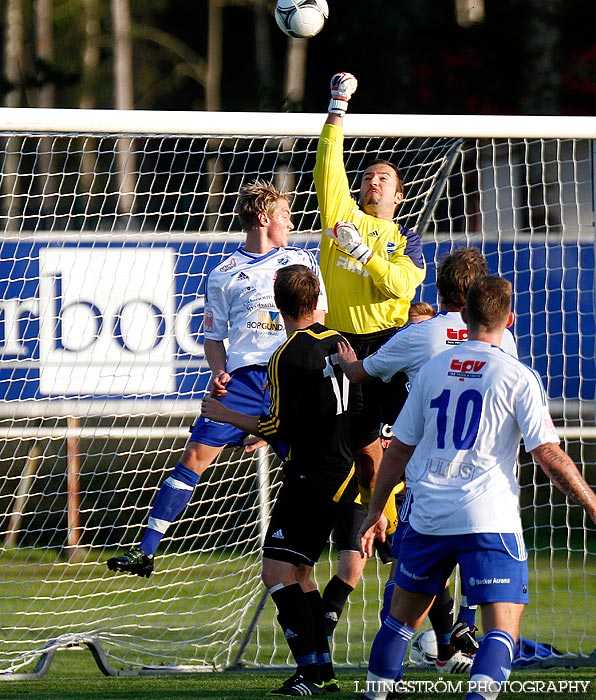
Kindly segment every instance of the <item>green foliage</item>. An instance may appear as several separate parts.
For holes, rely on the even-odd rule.
[[[464,27],[457,24],[454,0],[404,0],[394,3],[383,0],[331,0],[329,22],[320,34],[309,41],[304,111],[321,111],[326,105],[329,77],[338,70],[354,71],[361,83],[353,104],[354,111],[369,113],[517,113],[530,103],[540,108],[540,95],[527,99],[533,90],[547,92],[562,114],[593,114],[596,110],[594,71],[596,5],[588,0],[554,4],[541,11],[540,3],[515,0],[486,3],[484,21]],[[179,0],[129,0],[134,42],[133,48],[135,107],[145,109],[206,109],[208,3]],[[223,5],[221,100],[223,110],[281,109],[284,102],[285,69],[288,40],[276,27],[271,11],[274,2],[267,0],[261,45],[255,46],[255,14],[252,0],[227,0]],[[83,85],[82,63],[86,4],[81,0],[56,0],[53,4],[54,59],[50,62],[39,59],[35,49],[33,0],[23,0],[25,43],[20,85],[12,86],[0,79],[0,97],[12,88],[20,90],[22,106],[36,106],[38,86],[48,83],[56,87],[55,107],[79,107]],[[98,69],[85,86],[100,108],[113,108],[111,3],[97,0],[100,60]],[[4,35],[6,19],[4,11],[0,17],[0,28]],[[260,73],[264,61],[268,66],[269,76]]]

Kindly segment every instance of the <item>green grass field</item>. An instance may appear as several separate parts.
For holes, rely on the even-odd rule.
[[[48,673],[39,681],[0,681],[0,698],[29,698],[37,700],[196,700],[201,698],[217,700],[255,700],[263,698],[289,674],[285,670],[261,672],[235,671],[162,677],[106,677],[101,675],[89,652],[71,650],[58,653]],[[510,680],[524,685],[525,691],[503,693],[499,696],[505,700],[524,700],[554,698],[561,700],[596,700],[596,668],[586,669],[540,670],[514,671]],[[355,699],[357,687],[362,689],[366,674],[364,670],[342,671],[338,672],[342,692],[328,696],[340,700]],[[409,694],[412,700],[429,700],[462,698],[464,694],[444,692],[444,685],[431,686],[436,692],[416,692]],[[579,692],[552,692],[556,684],[570,681],[588,683],[586,690],[578,686]],[[406,677],[413,680],[439,683],[439,677],[436,673],[410,671]],[[538,681],[551,684],[551,690],[535,693]],[[446,680],[456,683],[460,677],[453,676]]]
[[[585,561],[582,555],[572,555],[562,552],[555,554],[531,552],[529,561],[530,575],[530,602],[526,608],[522,623],[522,635],[548,643],[565,653],[591,654],[596,648],[596,556],[589,556]],[[349,628],[341,622],[335,634],[335,654],[337,658],[346,658],[348,642],[350,646],[349,654],[351,659],[367,659],[370,629],[377,630],[377,609],[364,602],[373,600],[378,596],[377,583],[372,571],[367,569],[361,589],[357,589],[350,597],[350,623]],[[275,629],[275,612],[272,606],[267,606],[259,627],[266,629],[265,619],[269,621],[269,629]],[[334,569],[322,561],[317,567],[320,581],[327,581],[332,574]],[[387,570],[380,566],[382,572]]]
[[[92,552],[83,566],[70,566],[56,553],[33,550],[13,550],[0,555],[0,583],[5,593],[0,599],[0,621],[4,627],[0,647],[5,653],[40,647],[62,632],[92,632],[95,627],[105,630],[116,628],[123,614],[121,591],[125,588],[131,620],[121,648],[116,634],[103,646],[115,670],[138,668],[135,646],[144,634],[161,654],[161,645],[175,644],[178,663],[191,663],[198,649],[186,643],[184,635],[220,627],[217,609],[237,596],[230,584],[250,569],[258,570],[257,556],[232,558],[225,551],[215,555],[172,555],[160,558],[161,571],[149,580],[110,575],[105,568],[106,552],[96,559]],[[31,697],[35,700],[100,698],[105,699],[261,698],[287,675],[285,671],[231,671],[170,676],[104,677],[87,649],[76,649],[58,651],[48,673],[41,680],[0,680],[0,698]],[[524,617],[522,635],[550,643],[562,650],[589,654],[595,649],[596,592],[593,556],[539,553],[531,552],[530,604]],[[331,697],[354,697],[355,681],[364,682],[367,654],[378,625],[378,601],[387,568],[370,561],[364,583],[351,595],[348,612],[335,633],[334,656],[339,664],[351,663],[353,670],[341,670],[342,693]],[[278,630],[273,606],[269,600],[260,618],[256,632],[244,656],[246,668],[288,664],[286,644]],[[511,678],[591,680],[589,693],[551,694],[557,698],[596,699],[596,668],[557,670],[516,671]],[[326,582],[335,565],[323,560],[318,567],[319,581]],[[27,626],[34,622],[39,626],[29,647],[19,642],[28,637]],[[200,652],[207,659],[216,643],[221,647],[221,640],[207,640]],[[204,584],[204,599],[185,598],[199,583]],[[27,616],[17,614],[15,606],[23,601],[29,606]],[[416,679],[436,680],[437,676],[413,671]],[[503,697],[528,699],[528,693],[505,693]],[[200,581],[204,569],[216,572],[207,582]],[[165,613],[155,607],[165,601],[170,606]],[[9,627],[16,622],[21,623],[16,630]],[[32,672],[32,665],[20,672]]]

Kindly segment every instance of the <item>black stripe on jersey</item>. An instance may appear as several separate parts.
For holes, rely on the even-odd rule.
[[[282,441],[291,448],[286,461],[287,469],[323,481],[332,490],[331,497],[338,491],[340,497],[353,461],[348,439],[348,424],[347,403],[348,383],[337,361],[337,343],[343,339],[340,334],[314,322],[309,328],[297,330],[272,354],[268,366],[270,397],[270,414],[259,419],[259,433],[271,442]]]

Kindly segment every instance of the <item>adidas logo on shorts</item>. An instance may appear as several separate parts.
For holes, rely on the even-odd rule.
[[[272,536],[272,538],[283,539],[285,538],[281,529],[277,530]]]

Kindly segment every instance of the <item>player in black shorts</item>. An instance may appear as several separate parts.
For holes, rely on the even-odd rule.
[[[276,445],[286,444],[288,453],[283,465],[283,481],[273,509],[264,544],[262,577],[278,610],[278,619],[297,665],[296,673],[270,695],[291,696],[310,696],[338,690],[325,631],[322,599],[311,577],[312,570],[326,545],[341,508],[353,501],[357,493],[352,456],[348,438],[348,383],[337,362],[337,345],[343,336],[314,321],[313,314],[319,291],[319,279],[310,269],[302,265],[291,265],[278,270],[274,284],[275,302],[284,319],[288,339],[272,356],[267,367],[271,400],[270,413],[257,417],[230,410],[215,399],[207,397],[203,400],[202,415],[212,420],[231,423]]]

